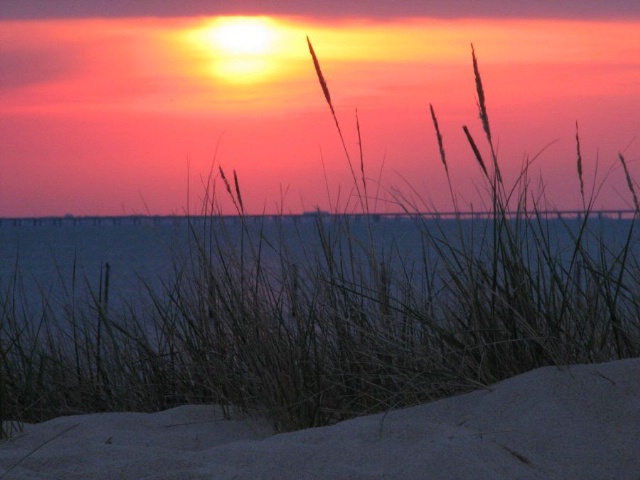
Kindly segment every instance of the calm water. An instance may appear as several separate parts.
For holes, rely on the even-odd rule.
[[[74,225],[70,223],[16,226],[6,222],[0,223],[0,287],[4,295],[17,271],[24,288],[25,298],[36,312],[41,307],[43,295],[56,302],[73,292],[77,299],[87,298],[91,290],[97,295],[106,263],[110,266],[110,304],[134,303],[145,295],[146,287],[160,292],[163,283],[170,283],[174,277],[174,266],[188,265],[193,246],[190,240],[194,233],[185,221],[138,225],[128,224]],[[263,244],[262,256],[264,264],[273,268],[276,274],[280,264],[277,252],[283,244],[287,246],[288,255],[298,264],[311,261],[321,252],[317,224],[312,217],[301,217],[298,222],[288,218],[281,223],[273,219],[251,221],[246,231],[239,222],[228,219],[223,224],[212,224],[221,239],[223,249],[240,250],[241,238],[257,238],[259,232],[269,241]],[[392,264],[402,259],[408,266],[422,259],[423,235],[410,218],[388,219],[369,223],[380,259]],[[459,245],[461,235],[471,245],[488,225],[486,220],[441,221],[427,220],[423,227],[446,242]],[[588,224],[592,236],[604,239],[606,245],[614,250],[626,240],[631,224],[630,220],[594,219]],[[571,253],[571,237],[568,231],[577,232],[578,220],[549,220],[542,227],[550,232],[552,248],[565,257]],[[350,224],[350,233],[364,246],[368,245],[369,231],[366,220],[361,219]],[[327,217],[324,224],[330,234],[334,230],[333,217]],[[195,232],[200,236],[210,225],[195,225]],[[639,235],[637,231],[633,235],[634,250],[637,254]],[[333,237],[335,249],[342,245],[337,238]],[[597,242],[591,241],[591,249],[597,253]],[[433,251],[427,247],[427,255],[435,258]],[[251,250],[245,240],[245,252]]]

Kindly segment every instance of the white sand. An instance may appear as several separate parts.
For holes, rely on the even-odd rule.
[[[433,479],[448,478],[471,479],[640,479],[640,358],[586,366],[574,366],[569,369],[543,368],[503,382],[492,388],[412,408],[346,421],[333,426],[273,436],[266,425],[242,420],[224,420],[213,406],[186,406],[155,414],[121,413],[63,417],[35,425],[26,425],[23,433],[0,445],[0,479],[325,479]]]

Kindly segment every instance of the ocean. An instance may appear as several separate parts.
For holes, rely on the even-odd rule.
[[[491,230],[489,219],[411,219],[405,216],[363,216],[343,217],[323,215],[320,224],[316,215],[307,214],[298,216],[270,217],[249,217],[243,222],[237,217],[187,219],[183,217],[136,217],[80,219],[65,218],[6,220],[0,221],[0,291],[4,300],[18,291],[24,293],[19,300],[30,308],[31,316],[38,317],[46,304],[54,309],[73,298],[75,302],[85,302],[104,294],[107,269],[109,280],[108,294],[111,309],[134,305],[151,291],[160,293],[176,279],[176,271],[197,271],[196,239],[216,258],[219,251],[243,255],[250,262],[252,257],[260,255],[261,263],[271,270],[275,283],[284,257],[288,263],[303,268],[314,262],[322,262],[328,244],[335,255],[351,255],[345,232],[354,240],[356,258],[364,259],[372,247],[378,262],[385,262],[389,269],[415,269],[416,281],[420,281],[424,256],[435,269],[442,263],[428,237],[437,238],[440,246],[473,248],[480,256],[481,242]],[[587,250],[595,257],[602,254],[612,259],[630,237],[632,254],[638,255],[639,233],[632,220],[594,217],[587,222],[588,232],[585,239]],[[543,220],[528,235],[527,244],[535,243],[535,232],[547,234],[550,248],[562,261],[569,262],[582,220],[576,218]],[[320,230],[326,237],[324,251],[320,238]],[[539,253],[534,248],[526,253],[531,258]]]

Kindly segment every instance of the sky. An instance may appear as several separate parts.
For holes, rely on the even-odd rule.
[[[0,217],[72,215],[171,214],[200,213],[211,198],[222,213],[236,212],[220,173],[221,167],[235,195],[233,176],[235,171],[246,213],[297,213],[318,208],[325,210],[397,212],[409,206],[424,210],[451,211],[453,191],[460,210],[487,208],[487,188],[461,127],[467,126],[486,159],[491,154],[479,117],[471,54],[473,42],[483,82],[495,149],[507,186],[515,183],[524,162],[535,158],[529,170],[530,194],[546,208],[574,209],[582,205],[576,161],[576,121],[579,130],[586,196],[594,192],[596,209],[628,208],[633,203],[618,156],[621,152],[634,179],[640,178],[640,4],[635,1],[586,2],[528,1],[413,1],[390,2],[216,1],[3,0],[0,4],[0,200]],[[312,39],[345,140],[346,155],[310,57],[306,36]],[[440,156],[428,105],[434,106],[443,138],[451,189]]]

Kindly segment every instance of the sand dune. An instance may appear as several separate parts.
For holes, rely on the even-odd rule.
[[[0,479],[338,479],[627,479],[640,480],[640,358],[593,365],[582,365],[564,369],[549,367],[529,372],[486,389],[416,407],[346,421],[332,426],[274,435],[266,423],[255,420],[224,420],[219,409],[211,406],[184,406],[155,414],[115,413],[62,417],[41,424],[24,426],[24,431],[0,445]]]

